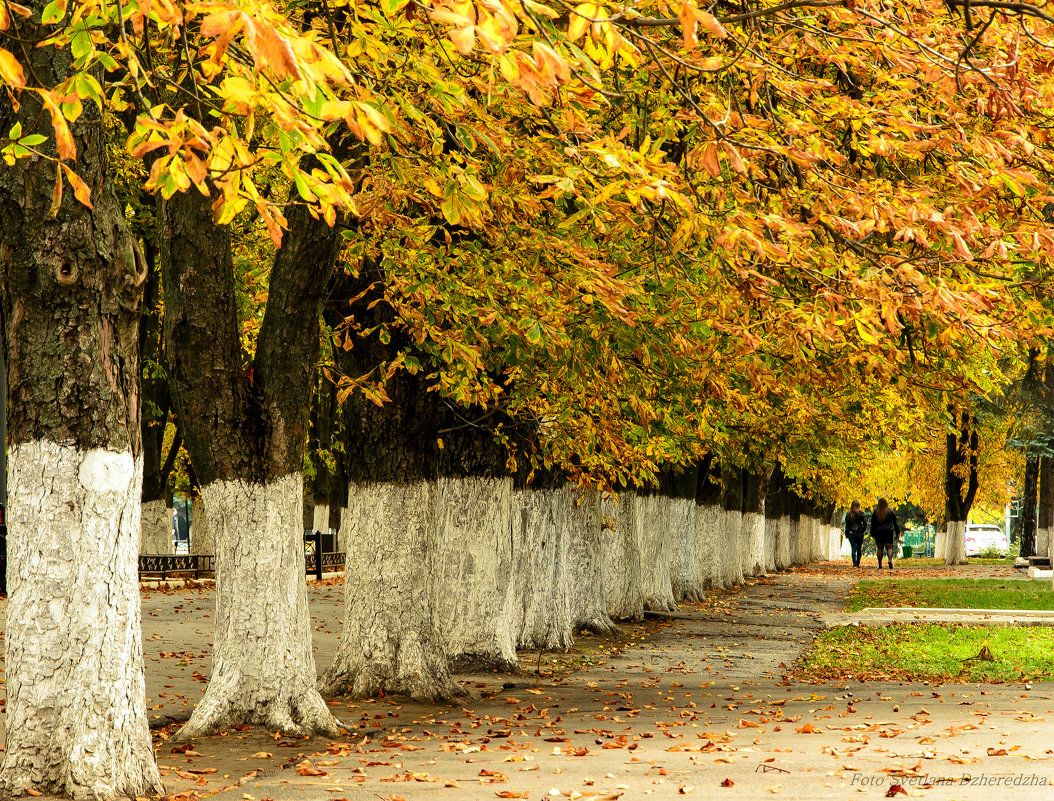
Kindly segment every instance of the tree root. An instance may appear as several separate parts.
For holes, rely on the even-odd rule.
[[[321,735],[327,737],[340,737],[340,722],[334,717],[318,691],[313,687],[302,687],[268,698],[261,688],[248,688],[242,685],[224,687],[214,682],[207,688],[205,695],[187,723],[173,735],[169,742],[185,743],[197,738],[210,736],[240,724],[256,725],[291,736]]]

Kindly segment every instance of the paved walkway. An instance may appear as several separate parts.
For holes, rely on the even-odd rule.
[[[989,610],[915,607],[890,607],[886,608],[868,608],[855,612],[840,612],[824,614],[821,619],[827,628],[852,625],[877,627],[897,623],[944,623],[977,626],[1054,626],[1054,612],[1047,610]]]
[[[250,729],[200,741],[190,755],[173,752],[158,729],[157,752],[169,793],[192,792],[231,801],[425,800],[517,798],[561,800],[716,798],[883,798],[895,783],[914,794],[936,799],[989,799],[994,785],[1020,799],[1049,798],[1054,775],[1050,720],[1054,714],[1054,685],[1016,686],[872,684],[802,685],[786,679],[786,668],[838,608],[859,574],[840,568],[802,570],[756,581],[735,591],[715,593],[703,604],[683,606],[676,618],[627,628],[630,636],[619,644],[586,637],[580,643],[585,669],[541,676],[462,676],[479,698],[458,705],[427,705],[394,701],[340,702],[333,707],[349,731],[342,743],[284,738]],[[212,589],[143,592],[147,681],[155,726],[185,717],[200,694],[208,669]],[[318,667],[327,666],[339,634],[341,584],[329,583],[310,587]],[[987,784],[962,784],[964,774],[984,778]],[[537,654],[522,654],[524,666],[536,665]]]

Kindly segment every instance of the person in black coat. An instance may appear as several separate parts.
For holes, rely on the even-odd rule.
[[[895,515],[889,507],[886,498],[880,498],[871,519],[871,535],[875,539],[879,569],[882,568],[883,551],[888,556],[888,568],[892,570],[896,539],[900,536],[901,530]]]
[[[845,522],[845,535],[851,546],[851,556],[854,567],[860,568],[862,554],[862,547],[867,528],[867,520],[862,511],[860,501],[853,500]]]

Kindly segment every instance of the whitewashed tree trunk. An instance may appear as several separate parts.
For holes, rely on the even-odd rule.
[[[790,564],[800,567],[805,564],[806,557],[805,550],[805,526],[808,521],[808,517],[803,514],[790,519]]]
[[[600,494],[592,489],[575,491],[565,487],[559,492],[565,507],[564,517],[569,537],[568,563],[569,583],[568,596],[572,623],[575,631],[586,630],[602,636],[616,636],[621,633],[606,611],[601,550],[603,521]]]
[[[947,544],[948,542],[948,534],[947,530],[942,530],[937,532],[936,531],[934,543],[934,558],[939,559],[945,559],[948,552]]]
[[[306,588],[303,531],[303,477],[298,472],[265,484],[237,480],[214,481],[201,489],[216,547],[216,627],[213,671],[204,696],[177,737],[183,741],[221,731],[234,723],[251,723],[298,736],[315,732],[336,737],[338,725],[316,688],[316,668],[313,654]]]
[[[821,559],[821,522],[818,518],[810,516],[809,520],[810,540],[810,563],[815,563]]]
[[[138,582],[142,457],[100,448],[83,451],[73,446],[37,441],[12,446],[9,455],[10,478],[7,511],[8,611],[5,629],[6,745],[1,775],[5,790],[16,796],[36,787],[83,799],[147,796],[163,792],[147,725]]]
[[[436,484],[428,480],[402,483],[349,484],[348,505],[341,519],[341,540],[346,543],[347,555],[342,634],[335,658],[319,682],[327,696],[345,694],[358,698],[372,697],[382,692],[427,701],[452,699],[464,693],[452,677],[436,628],[431,602],[432,562],[436,520]]]
[[[660,494],[636,495],[637,509],[637,530],[640,555],[644,609],[657,612],[671,612],[677,608],[670,577],[669,507],[670,497]]]
[[[140,553],[147,554],[169,554],[173,553],[172,534],[172,526],[173,510],[167,507],[164,501],[156,500],[141,504],[141,532]]]
[[[741,510],[725,510],[722,541],[723,585],[729,587],[741,585],[745,580],[742,570],[744,561],[743,552],[742,524],[743,516]]]
[[[571,646],[573,641],[570,592],[569,535],[566,518],[567,507],[559,490],[518,488],[512,493],[512,524],[514,548],[517,615],[520,624],[517,639],[518,647],[552,650],[562,650]]]
[[[696,569],[702,589],[718,588],[722,586],[721,570],[719,561],[720,539],[722,534],[723,510],[719,504],[707,504],[697,505],[695,520],[696,555],[697,565]]]
[[[944,565],[958,565],[967,564],[965,539],[966,521],[947,521],[947,532],[946,551],[944,561]]]
[[[199,497],[192,500],[190,540],[190,552],[194,554],[216,554],[216,545],[214,535],[209,523],[208,514],[203,500]]]
[[[671,583],[676,601],[698,602],[704,599],[704,590],[696,549],[696,518],[697,506],[693,498],[671,498],[669,506],[670,514],[670,538],[672,550],[671,567]]]
[[[316,504],[313,509],[313,518],[312,527],[314,531],[318,531],[324,534],[328,534],[330,530],[329,520],[330,516],[330,508],[328,504]]]
[[[743,562],[743,568],[744,576],[756,576],[765,573],[764,547],[765,515],[754,511],[743,513],[741,523],[741,539],[744,547]]]
[[[790,515],[784,515],[779,518],[778,526],[779,530],[777,541],[775,564],[777,570],[785,570],[793,566],[792,555],[792,523]]]
[[[1052,529],[1047,527],[1038,527],[1036,533],[1036,543],[1035,552],[1037,556],[1044,557],[1049,557],[1051,553],[1051,545],[1054,540]]]
[[[832,526],[829,530],[829,544],[828,559],[832,561],[841,559],[842,541],[842,529]]]
[[[625,491],[616,496],[609,494],[604,496],[602,502],[601,564],[606,613],[614,620],[641,620],[644,612],[641,559],[637,520],[638,506],[634,491]]]
[[[437,521],[435,559],[432,584],[435,624],[454,672],[474,672],[484,670],[518,671],[518,662],[515,648],[519,630],[513,580],[512,478],[442,477],[437,482]]]
[[[779,518],[773,517],[765,517],[764,542],[764,573],[772,573],[776,571],[776,552],[778,547],[779,537]]]

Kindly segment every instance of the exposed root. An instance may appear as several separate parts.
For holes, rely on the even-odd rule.
[[[327,737],[338,737],[340,723],[333,715],[315,687],[304,687],[267,698],[262,688],[249,688],[237,685],[223,685],[214,681],[209,686],[204,697],[192,714],[190,720],[169,740],[174,743],[184,743],[194,739],[213,735],[237,725],[246,724],[261,726],[269,730],[292,736],[321,735]]]
[[[465,691],[451,676],[445,664],[428,669],[418,665],[416,669],[401,669],[396,674],[375,664],[363,662],[355,665],[332,665],[320,679],[320,687],[327,697],[346,696],[357,699],[373,698],[383,695],[400,696],[423,702],[449,701],[465,697]]]

